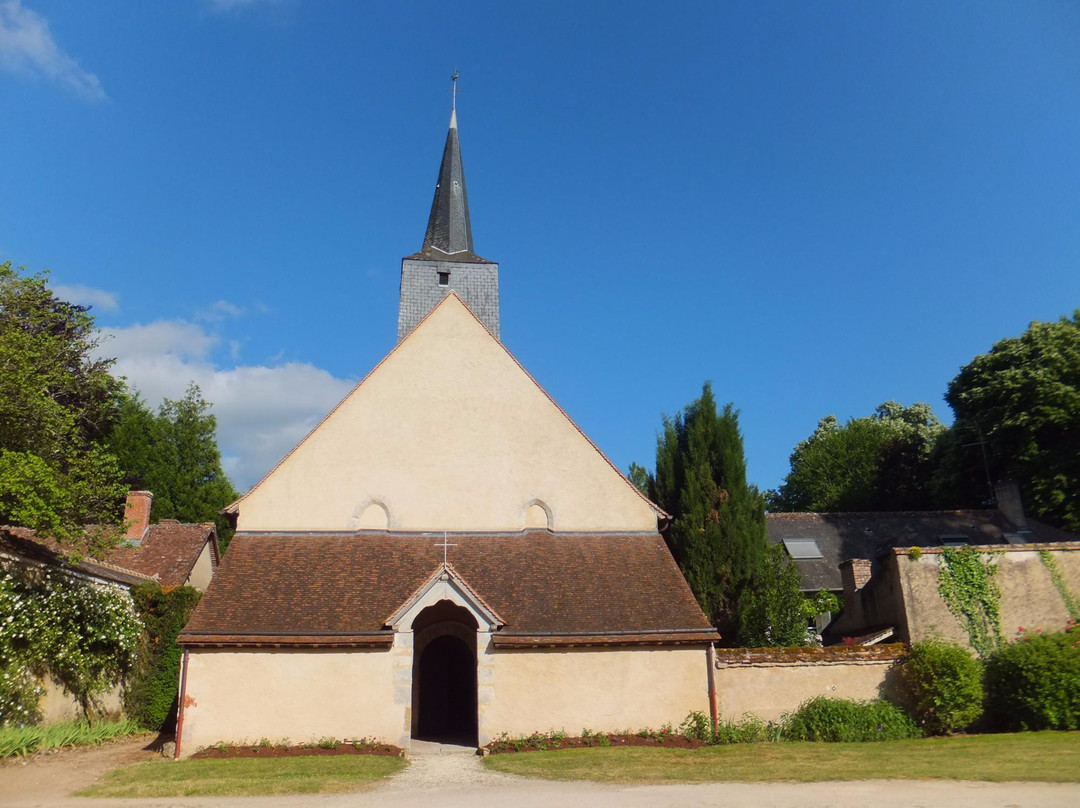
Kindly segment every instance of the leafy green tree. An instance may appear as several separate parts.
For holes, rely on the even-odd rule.
[[[113,360],[97,358],[98,336],[88,309],[57,299],[48,287],[46,274],[24,275],[8,261],[0,264],[0,522],[25,526],[70,545],[77,537],[95,551],[119,539],[119,532],[106,529],[119,523],[125,490],[115,458],[103,447],[103,439],[112,426],[123,386],[108,373]],[[85,525],[98,525],[87,534]]]
[[[808,619],[806,605],[807,601],[800,590],[801,575],[781,545],[772,545],[767,549],[764,561],[739,603],[739,637],[742,644],[749,647],[774,646],[801,646],[807,644]]]
[[[632,462],[629,468],[628,478],[633,485],[643,494],[648,497],[652,496],[651,488],[651,478],[647,469],[639,464]]]
[[[891,400],[880,405],[872,416],[852,419],[842,426],[832,414],[822,419],[811,436],[797,445],[791,456],[791,471],[778,491],[769,493],[769,506],[773,511],[815,511],[820,512],[906,510],[926,509],[932,506],[933,448],[945,429],[926,403],[917,403],[907,408]]]
[[[674,517],[665,537],[673,555],[704,611],[725,635],[734,635],[738,624],[737,609],[739,594],[751,583],[765,556],[764,498],[754,486],[747,484],[743,443],[737,413],[729,403],[718,413],[710,383],[705,384],[701,396],[673,418],[665,417],[657,447],[655,476],[649,481],[648,490],[658,505]]]
[[[988,353],[975,357],[950,383],[945,398],[955,412],[952,475],[942,483],[947,491],[951,485],[954,497],[985,488],[985,478],[1018,480],[1028,512],[1066,530],[1080,530],[1080,309],[1069,318],[1063,317],[1055,322],[1033,322],[1021,336],[998,341]]]
[[[164,401],[155,415],[137,394],[126,397],[121,408],[119,421],[110,438],[110,446],[119,459],[129,485],[151,491],[154,495],[151,517],[153,521],[170,518],[193,523],[215,521],[222,544],[226,546],[233,531],[219,511],[239,495],[223,472],[216,436],[216,420],[197,385],[191,383],[183,399]]]

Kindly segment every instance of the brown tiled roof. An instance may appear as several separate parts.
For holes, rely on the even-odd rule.
[[[218,558],[215,523],[187,524],[170,521],[164,521],[150,526],[139,546],[123,545],[108,552],[106,557],[110,563],[136,571],[155,579],[165,586],[176,586],[184,584],[208,540],[211,541],[211,550],[215,565]]]
[[[708,642],[719,638],[698,606],[660,535],[587,534],[565,535],[542,532],[505,535],[452,535],[449,557],[456,574],[506,622],[497,634],[498,645],[561,645]],[[442,548],[435,546],[443,534],[238,534],[180,639],[184,644],[280,644],[315,645],[391,635],[384,623],[442,565]]]
[[[8,526],[0,526],[0,552],[23,558],[29,561],[69,570],[104,580],[127,585],[132,585],[145,582],[149,576],[123,566],[90,558],[85,558],[77,562],[68,561],[61,547],[53,539],[42,539],[36,536],[35,532],[27,528]]]

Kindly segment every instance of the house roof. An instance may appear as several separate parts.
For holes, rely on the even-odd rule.
[[[0,553],[6,554],[44,565],[56,567],[90,576],[101,580],[128,585],[134,585],[150,580],[148,575],[110,562],[87,558],[74,562],[68,560],[60,546],[52,539],[40,539],[32,529],[10,526],[0,526]]]
[[[878,559],[893,547],[938,547],[950,542],[961,542],[973,545],[1008,544],[1010,536],[1028,542],[1059,541],[1071,538],[1068,534],[1028,518],[1027,532],[1022,532],[997,509],[982,510],[821,513],[772,513],[765,516],[769,543],[780,544],[792,539],[807,539],[816,542],[821,558],[795,558],[794,562],[802,575],[804,590],[816,591],[823,588],[834,591],[843,589],[838,565],[845,560],[855,558],[871,559],[875,573]]]
[[[451,534],[450,562],[456,574],[506,623],[495,636],[496,646],[546,645],[707,643],[719,638],[699,608],[664,543],[658,534],[553,534],[546,531],[514,534]],[[392,642],[392,633],[386,622],[443,564],[443,550],[435,544],[444,534],[364,533],[348,534],[236,534],[223,563],[180,638],[185,645],[367,645]]]
[[[125,544],[108,551],[106,558],[110,563],[133,570],[153,578],[165,586],[179,586],[185,583],[205,546],[209,541],[214,564],[219,560],[215,523],[186,524],[164,519],[161,523],[150,525],[139,545]]]

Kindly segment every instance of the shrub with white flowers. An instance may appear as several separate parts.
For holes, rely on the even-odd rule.
[[[108,585],[100,585],[48,568],[26,568],[10,565],[0,567],[0,725],[27,725],[37,720],[37,703],[42,693],[39,677],[51,676],[76,698],[88,717],[101,696],[123,681],[135,664],[142,628],[128,592]]]

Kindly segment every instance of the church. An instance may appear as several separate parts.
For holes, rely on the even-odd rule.
[[[617,731],[679,722],[692,710],[709,711],[714,698],[710,663],[716,632],[700,609],[659,533],[668,515],[639,493],[500,342],[499,265],[475,254],[455,110],[451,118],[422,250],[402,260],[397,346],[275,468],[227,510],[238,529],[215,577],[179,639],[184,649],[176,757],[218,743],[375,737],[408,749],[413,738],[483,746],[503,733]]]

